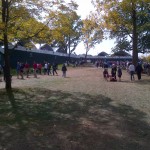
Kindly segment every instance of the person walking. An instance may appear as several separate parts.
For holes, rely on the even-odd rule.
[[[20,73],[21,79],[24,79],[24,64],[22,63],[20,63]]]
[[[16,70],[17,78],[18,79],[19,79],[20,71],[20,66],[21,66],[20,62],[17,62]]]
[[[115,64],[112,65],[111,73],[112,77],[116,80],[116,76],[117,68]]]
[[[62,74],[63,72],[62,77],[66,77],[66,74],[67,68],[65,64],[63,64],[62,69]]]
[[[46,75],[47,74],[48,64],[49,63],[45,62],[44,67],[44,75]]]
[[[121,67],[119,65],[117,72],[117,76],[118,74],[119,81],[121,81],[122,71]]]
[[[26,77],[29,78],[29,65],[26,61],[24,68],[25,68]]]
[[[42,64],[40,63],[39,64],[38,62],[37,67],[38,72],[41,76],[42,72]]]
[[[138,63],[138,64],[135,69],[135,70],[137,74],[138,80],[141,80],[141,74],[143,70],[143,69],[140,63]]]
[[[48,63],[47,70],[47,74],[50,75],[51,73],[51,67],[52,67],[50,63]]]
[[[135,66],[131,63],[129,66],[128,70],[129,70],[131,81],[135,79],[134,76],[135,70]]]
[[[58,75],[57,70],[56,72],[57,68],[57,64],[55,63],[53,63],[52,68],[53,75],[56,75],[54,74]]]
[[[109,75],[108,70],[109,69],[105,68],[104,67],[103,76],[106,81],[108,81]]]

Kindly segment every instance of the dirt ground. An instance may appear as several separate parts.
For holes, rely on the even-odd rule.
[[[1,102],[0,111],[0,150],[8,149],[9,150],[32,150],[36,149],[49,150],[124,150],[150,150],[149,140],[150,142],[150,78],[146,75],[142,74],[142,80],[138,81],[135,75],[135,81],[131,81],[128,73],[124,70],[121,82],[108,82],[103,79],[102,68],[88,67],[79,67],[73,68],[69,67],[67,73],[67,77],[63,78],[60,70],[58,70],[58,76],[39,75],[37,79],[32,76],[23,80],[17,79],[13,75],[12,82],[12,87],[15,89],[13,93],[7,96],[4,90],[5,85],[4,82],[0,82],[0,104]],[[9,103],[5,103],[6,98],[10,100],[15,117],[9,111],[10,108]],[[4,112],[4,106],[8,107],[6,112]]]
[[[103,78],[103,74],[102,76],[103,69],[101,68],[89,67],[79,67],[75,68],[69,67],[67,73],[67,78],[62,78],[62,73],[59,69],[58,72],[58,76],[56,76],[38,75],[37,79],[32,77],[32,75],[28,78],[24,77],[24,80],[20,79],[18,80],[15,75],[14,77],[13,75],[12,83],[12,87],[15,88],[28,88],[32,87],[43,88],[51,90],[58,90],[66,92],[76,93],[76,92],[93,95],[97,95],[101,94],[107,96],[107,97],[112,99],[114,105],[118,103],[121,104],[127,104],[148,114],[150,119],[150,77],[144,74],[142,76],[142,80],[140,81],[137,80],[137,76],[135,74],[135,81],[131,82],[129,74],[124,69],[123,72],[122,81],[120,82],[106,82]],[[0,88],[4,88],[5,87],[5,83],[4,82],[0,82]]]

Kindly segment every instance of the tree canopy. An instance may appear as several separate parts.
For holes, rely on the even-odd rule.
[[[122,48],[127,51],[132,50],[133,54],[133,63],[136,64],[138,60],[138,53],[141,52],[145,53],[146,52],[150,50],[149,43],[150,43],[149,39],[150,33],[150,18],[149,5],[149,1],[147,0],[97,0],[93,0],[93,3],[97,11],[96,15],[104,30],[110,31],[110,38],[116,38],[117,46],[117,48]]]
[[[88,17],[84,20],[83,21],[82,35],[82,39],[85,45],[86,53],[85,57],[86,57],[88,53],[91,48],[95,47],[95,45],[100,43],[102,41],[103,37],[103,32],[101,28],[100,29],[98,23],[97,23],[95,18],[93,18],[93,16],[90,16]]]
[[[72,2],[68,3],[61,2],[56,5],[57,9],[52,9],[50,13],[49,12],[49,17],[52,18],[50,22],[49,23],[49,27],[51,28],[51,32],[53,41],[52,45],[55,47],[57,47],[57,51],[59,51],[65,53],[69,53],[69,54],[73,52],[80,41],[81,32],[82,24],[82,19],[81,21],[80,16],[77,15],[76,11],[78,6],[75,2],[71,1]]]
[[[6,6],[7,4],[9,14],[7,14],[7,18],[4,19],[5,22],[2,21],[2,18],[0,20],[0,29],[2,32],[0,32],[0,39],[3,40],[3,35],[3,31],[7,28],[8,41],[11,42],[12,42],[25,39],[31,39],[36,36],[38,37],[40,32],[41,35],[43,31],[43,35],[44,34],[48,31],[48,29],[45,22],[45,24],[41,22],[41,21],[43,17],[42,12],[43,14],[46,6],[47,5],[51,6],[53,4],[46,0],[44,2],[44,4],[42,0],[29,0],[31,1],[23,0],[10,0],[12,1],[6,0],[2,0],[4,6]],[[2,17],[2,11],[3,8],[1,3],[0,13]],[[7,21],[7,27],[6,25],[6,19]],[[4,17],[5,15],[5,14],[3,15]]]

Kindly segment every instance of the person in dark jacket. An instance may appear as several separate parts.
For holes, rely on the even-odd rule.
[[[56,75],[54,74],[58,75],[57,70],[56,72],[57,68],[57,64],[55,63],[53,63],[52,68],[53,75]]]
[[[62,69],[62,74],[63,72],[62,77],[66,77],[66,74],[67,68],[65,64],[63,64]]]
[[[112,65],[111,73],[112,77],[116,80],[116,76],[117,68],[115,64]]]
[[[103,76],[106,81],[108,81],[109,76],[108,69],[106,67],[103,72]]]
[[[119,80],[120,81],[121,81],[122,71],[121,67],[119,65],[117,72]]]
[[[143,70],[143,69],[140,63],[138,63],[138,64],[135,69],[135,70],[137,74],[138,80],[141,80],[141,74]]]

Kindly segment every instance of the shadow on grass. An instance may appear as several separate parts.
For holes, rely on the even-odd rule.
[[[46,89],[34,88],[35,89],[18,90],[16,89],[7,93],[1,89],[0,93],[1,97],[0,98],[0,149],[15,150],[150,150],[150,127],[144,120],[145,114],[126,105],[121,105],[115,106],[111,104],[112,100],[102,95],[94,96],[78,93],[67,93],[60,91],[51,91]]]
[[[138,80],[137,79],[136,84],[143,85],[150,85],[150,79],[140,79],[142,80]]]

